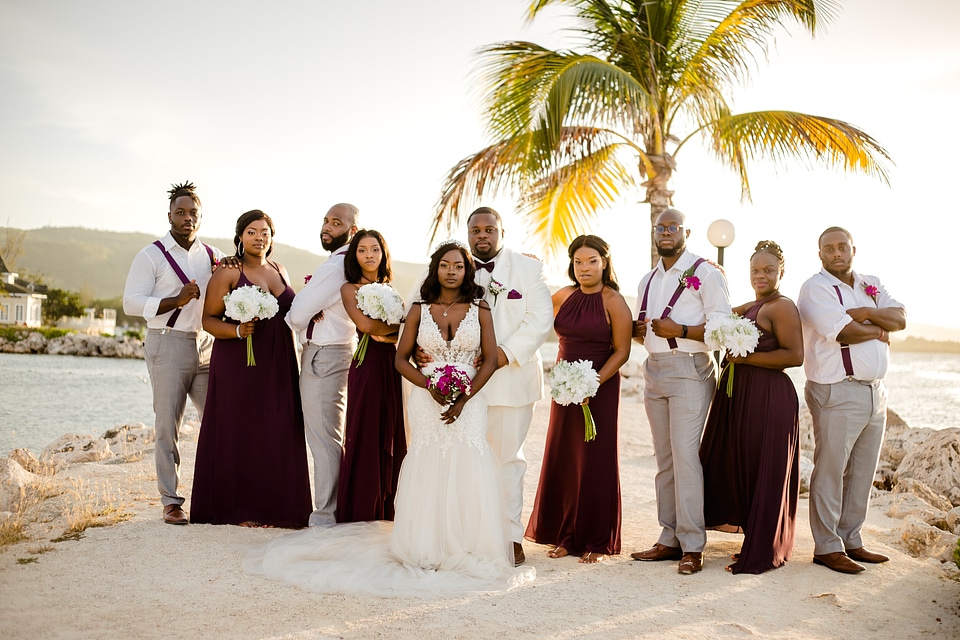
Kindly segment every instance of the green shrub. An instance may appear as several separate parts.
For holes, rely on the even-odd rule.
[[[0,337],[12,343],[18,342],[28,337],[30,333],[37,332],[44,336],[48,340],[60,337],[72,332],[68,330],[52,327],[29,327],[31,328],[8,326],[0,326]]]

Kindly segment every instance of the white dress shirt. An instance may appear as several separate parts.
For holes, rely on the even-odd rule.
[[[162,299],[178,295],[184,285],[159,248],[152,243],[144,248],[135,256],[128,273],[123,296],[123,310],[128,315],[146,318],[148,328],[160,329],[165,327],[174,310],[158,315],[158,309]],[[185,304],[172,329],[189,332],[202,330],[202,308],[207,286],[212,274],[210,258],[204,246],[199,240],[195,240],[189,250],[182,248],[168,232],[160,241],[188,278],[196,281],[200,289],[200,297]],[[225,255],[216,248],[211,248],[217,261]]]
[[[298,334],[301,344],[313,343],[321,346],[350,344],[356,339],[356,328],[344,309],[339,288],[347,281],[344,274],[344,257],[350,246],[345,245],[333,253],[328,260],[319,266],[303,289],[296,296],[286,317],[287,324]],[[317,323],[312,322],[313,317],[323,310],[323,318]],[[312,337],[308,337],[308,328],[313,324]]]
[[[694,274],[701,282],[699,290],[688,288],[681,293],[668,317],[678,324],[692,326],[703,324],[711,318],[724,316],[731,313],[727,283],[722,273],[706,261],[700,265]],[[645,320],[659,319],[680,283],[680,278],[700,257],[685,250],[671,269],[665,271],[662,258],[655,269],[644,277],[639,284],[634,319],[638,319],[647,282],[652,278],[647,301]],[[649,325],[643,343],[649,353],[660,353],[672,351],[667,339],[655,336]],[[705,343],[697,340],[676,338],[678,352],[709,352]]]
[[[819,384],[833,384],[847,378],[842,361],[841,348],[836,336],[854,319],[846,313],[846,309],[865,307],[890,308],[902,308],[903,304],[892,298],[876,276],[862,276],[854,272],[854,284],[852,288],[823,269],[803,284],[796,302],[801,316],[805,356],[804,367],[806,378]],[[871,381],[883,378],[887,371],[889,360],[889,345],[877,339],[850,345],[849,349],[855,380]],[[878,288],[878,294],[875,300],[864,291],[869,284]],[[843,302],[837,294],[835,287],[839,287]]]

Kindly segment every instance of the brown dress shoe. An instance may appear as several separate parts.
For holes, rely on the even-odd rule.
[[[521,543],[513,542],[514,558],[515,566],[519,566],[525,562],[525,555]]]
[[[848,549],[845,554],[852,559],[861,562],[876,564],[883,563],[889,561],[889,557],[866,550],[864,547],[853,549]]]
[[[703,564],[702,559],[703,555],[702,552],[692,552],[690,553],[684,553],[678,567],[678,573],[685,575],[690,575],[701,571]]]
[[[635,560],[648,561],[679,560],[684,556],[681,548],[667,546],[656,542],[653,547],[647,550],[638,552],[631,553],[631,557]]]
[[[168,524],[179,525],[187,525],[189,522],[186,515],[180,505],[166,505],[163,510],[163,521]]]
[[[814,555],[813,562],[824,566],[834,571],[847,574],[855,574],[864,571],[864,567],[854,562],[842,552],[834,552],[834,553],[819,555]]]

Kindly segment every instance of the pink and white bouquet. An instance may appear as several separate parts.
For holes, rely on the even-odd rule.
[[[585,443],[594,440],[597,434],[596,425],[589,407],[585,402],[589,397],[595,396],[599,388],[599,373],[593,369],[592,363],[586,360],[579,360],[574,362],[559,360],[550,372],[551,396],[556,403],[564,406],[576,403],[581,405],[585,422]]]
[[[403,318],[405,309],[403,300],[399,293],[390,285],[382,283],[372,283],[361,286],[357,291],[357,306],[365,316],[382,321],[388,324],[399,324]],[[369,334],[363,333],[353,357],[358,363],[359,367],[363,362],[369,341]]]
[[[254,285],[247,285],[233,290],[223,298],[225,305],[225,313],[227,317],[242,323],[248,322],[257,319],[269,319],[276,315],[280,309],[277,299],[269,293]],[[253,348],[252,335],[247,337],[247,366],[256,366]]]
[[[759,332],[754,322],[735,313],[723,316],[714,318],[707,321],[704,331],[704,341],[710,349],[724,351],[736,357],[744,357],[756,349],[759,339]],[[727,397],[732,397],[734,370],[734,363],[730,362],[728,366],[730,370],[728,378],[726,391]]]
[[[444,398],[446,405],[452,404],[462,394],[470,395],[472,391],[472,381],[469,375],[462,369],[454,365],[446,365],[434,369],[427,377],[427,389],[436,389]]]

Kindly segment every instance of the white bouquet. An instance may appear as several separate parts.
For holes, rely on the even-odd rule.
[[[590,397],[595,396],[599,388],[599,374],[594,370],[591,362],[584,360],[573,362],[559,360],[550,372],[551,396],[556,403],[564,406],[576,403],[581,405],[583,411],[585,423],[585,443],[594,440],[597,432],[593,417],[588,405],[585,401]]]
[[[382,321],[388,324],[399,324],[404,316],[405,308],[403,299],[397,291],[388,284],[380,283],[372,283],[361,286],[356,292],[357,306],[363,314],[373,319]],[[353,358],[358,361],[357,367],[361,365],[365,356],[370,336],[364,332],[359,341]]]
[[[223,298],[225,305],[225,316],[241,323],[248,322],[255,319],[270,319],[278,313],[279,307],[277,299],[269,293],[254,285],[247,285],[233,290]],[[256,366],[253,350],[252,334],[247,339],[247,366]]]
[[[759,332],[754,322],[746,318],[733,313],[728,315],[708,320],[704,330],[704,342],[713,350],[722,350],[736,357],[742,357],[752,352],[756,349],[759,339]],[[728,397],[732,397],[734,369],[734,362],[728,364],[729,370],[726,393]]]

